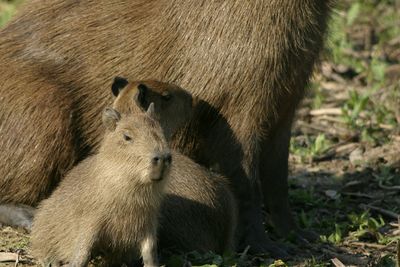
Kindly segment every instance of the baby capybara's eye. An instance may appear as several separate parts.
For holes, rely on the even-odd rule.
[[[123,137],[125,141],[131,142],[132,141],[132,137],[128,136],[130,135],[124,134],[123,133]]]

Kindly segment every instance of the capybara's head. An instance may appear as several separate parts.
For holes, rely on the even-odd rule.
[[[125,176],[125,175],[138,177],[141,184],[149,184],[163,180],[168,175],[172,159],[170,151],[159,122],[155,119],[156,115],[154,109],[154,104],[151,103],[146,112],[131,114],[121,114],[113,108],[106,108],[103,113],[103,123],[107,129],[99,154],[104,161],[117,176]],[[117,169],[111,169],[118,165]]]
[[[163,130],[167,140],[170,140],[173,135],[191,118],[195,101],[191,94],[185,90],[173,84],[151,80],[147,81],[141,81],[129,82],[125,78],[117,77],[113,81],[112,90],[113,94],[116,98],[112,107],[122,113],[136,113],[140,110],[147,110],[151,102],[155,104],[155,112]]]

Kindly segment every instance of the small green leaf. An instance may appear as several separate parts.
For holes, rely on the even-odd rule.
[[[358,2],[353,4],[347,14],[347,25],[352,25],[356,19],[359,15],[361,10],[361,4]]]

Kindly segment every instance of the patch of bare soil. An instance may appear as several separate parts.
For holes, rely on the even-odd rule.
[[[17,265],[20,266],[38,266],[33,258],[29,254],[29,235],[25,230],[21,229],[15,229],[10,227],[4,226],[0,226],[0,267],[7,266],[13,267]]]

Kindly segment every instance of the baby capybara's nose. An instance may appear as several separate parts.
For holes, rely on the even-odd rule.
[[[169,152],[165,153],[155,153],[152,158],[151,160],[153,167],[152,176],[151,174],[151,179],[155,181],[158,181],[163,179],[168,169],[170,164],[171,164],[172,158],[171,154]]]
[[[172,157],[170,153],[169,152],[167,153],[157,153],[153,156],[152,161],[153,165],[159,165],[170,164],[172,160]]]
[[[167,164],[171,164],[172,160],[172,155],[170,153],[166,153],[164,156],[165,163]]]

